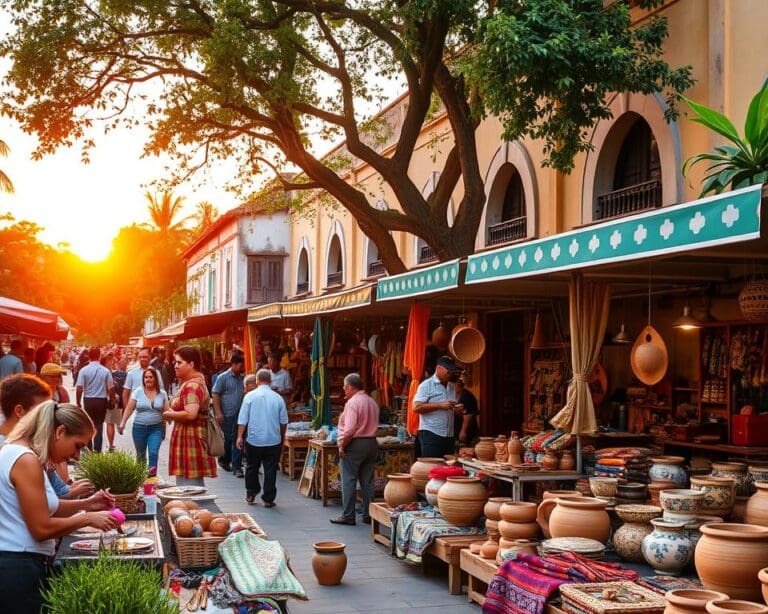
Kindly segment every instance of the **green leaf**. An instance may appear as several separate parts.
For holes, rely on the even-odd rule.
[[[682,97],[685,102],[690,106],[693,111],[697,113],[698,117],[693,118],[692,120],[702,124],[721,135],[738,144],[741,140],[733,123],[722,114],[712,109],[694,102],[686,97]]]
[[[768,109],[768,90],[765,83],[760,90],[751,100],[745,121],[744,131],[746,140],[753,145],[757,144],[766,125],[760,121],[765,119],[765,110]]]

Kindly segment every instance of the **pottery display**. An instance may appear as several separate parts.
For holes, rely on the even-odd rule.
[[[768,604],[768,568],[764,568],[758,571],[758,578],[761,583],[761,587],[763,599]]]
[[[424,494],[425,498],[430,505],[439,509],[438,504],[438,492],[441,486],[445,483],[445,479],[430,478],[425,486]]]
[[[756,580],[759,570],[768,566],[768,528],[751,524],[722,523],[703,525],[700,529],[702,536],[696,548],[695,557],[696,571],[705,589],[723,592],[736,599],[759,600],[761,595],[760,584]]]
[[[412,483],[412,478],[411,474],[405,473],[397,473],[386,476],[388,480],[385,486],[383,494],[385,502],[390,508],[394,508],[400,505],[405,505],[411,503],[417,499],[418,493]]]
[[[505,501],[500,508],[500,513],[501,519],[508,522],[519,523],[535,522],[537,515],[537,504],[530,502],[516,501]]]
[[[476,524],[488,499],[487,490],[478,477],[449,477],[438,493],[438,506],[443,517],[451,524],[458,526],[471,526]]]
[[[768,527],[768,482],[759,481],[755,483],[756,492],[747,501],[744,518],[746,523]]]
[[[736,495],[741,496],[746,496],[749,494],[747,484],[747,464],[739,462],[714,462],[712,465],[712,476],[719,477],[730,478],[734,480],[736,484]]]
[[[518,522],[511,522],[500,520],[498,523],[498,531],[505,539],[527,539],[539,536],[540,526],[535,522],[528,522],[524,523]]]
[[[502,519],[501,512],[502,505],[512,503],[512,499],[508,497],[493,497],[488,499],[483,509],[483,514],[487,519],[491,519],[497,521]]]
[[[494,437],[480,437],[478,442],[475,446],[475,457],[481,461],[494,461],[495,459],[496,449],[494,445]]]
[[[561,456],[558,469],[562,470],[574,470],[577,465],[575,455],[573,450],[567,449],[563,451]]]
[[[314,552],[312,556],[311,562],[314,574],[319,584],[328,586],[332,586],[340,584],[347,565],[347,558],[344,551],[345,544],[337,542],[318,542],[313,544]]]
[[[739,523],[744,523],[746,515],[746,508],[749,501],[750,497],[746,496],[737,496],[735,498],[735,503],[729,518],[730,522]]]
[[[728,599],[728,595],[719,592],[700,589],[678,589],[669,591],[665,595],[665,600],[668,602],[663,614],[706,614],[705,606],[707,602],[714,600],[719,600]]]
[[[656,506],[634,505],[617,505],[615,511],[617,515],[625,523],[612,535],[612,541],[614,548],[619,556],[626,561],[641,563],[644,561],[642,550],[643,539],[652,532],[653,528],[649,521],[662,515],[662,509]]]
[[[617,490],[618,482],[618,478],[600,477],[589,477],[589,484],[593,495],[597,497],[615,497]]]
[[[691,541],[684,531],[685,524],[678,522],[672,522],[658,518],[650,521],[653,526],[653,531],[642,540],[642,554],[646,561],[658,574],[667,575],[679,575],[691,559],[693,553]]]
[[[502,463],[507,463],[508,457],[507,436],[499,434],[494,442],[495,454],[494,461]]]
[[[662,490],[659,494],[660,505],[664,511],[665,518],[672,518],[686,520],[691,520],[700,514],[705,494],[703,491],[691,489],[670,489],[668,490]],[[671,517],[669,513],[675,514]]]
[[[710,476],[704,476],[700,477],[690,477],[691,488],[705,492],[700,511],[704,514],[719,516],[726,516],[730,514],[735,503],[735,481],[729,478]]]
[[[715,600],[711,601],[706,604],[706,611],[710,614],[768,614],[768,607],[762,604],[744,600],[730,599],[724,600]]]
[[[688,482],[688,475],[683,465],[685,461],[684,457],[674,456],[659,456],[651,458],[652,464],[648,472],[649,477],[653,482],[668,481],[673,482],[677,488],[684,488]]]
[[[444,459],[435,457],[420,457],[411,466],[409,472],[414,486],[420,494],[424,493],[426,484],[429,480],[429,472],[433,467],[446,465]]]
[[[582,537],[604,542],[608,540],[611,528],[605,502],[595,498],[583,497],[545,499],[538,507],[537,520],[545,534],[554,537]]]
[[[756,465],[749,465],[748,467],[746,489],[747,487],[747,494],[750,495],[754,494],[756,490],[755,483],[759,481],[768,481],[768,466],[758,464]]]
[[[507,444],[508,450],[508,457],[507,461],[511,464],[523,464],[522,455],[523,447],[516,431],[512,431]]]

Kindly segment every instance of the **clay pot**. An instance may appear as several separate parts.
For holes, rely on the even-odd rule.
[[[539,536],[540,526],[535,522],[520,523],[501,520],[498,523],[498,531],[505,539],[527,539]]]
[[[761,482],[759,481],[755,483],[756,493],[749,498],[746,505],[745,514],[745,522],[748,523],[768,527],[768,482]]]
[[[500,510],[501,519],[507,522],[516,523],[520,523],[535,522],[537,514],[537,505],[531,502],[515,501],[509,501],[502,504]]]
[[[475,456],[478,460],[491,462],[495,460],[496,449],[495,449],[493,437],[480,437],[478,442],[475,447]]]
[[[762,568],[758,573],[758,579],[760,580],[763,599],[768,604],[768,568]]]
[[[543,499],[554,499],[558,498],[579,497],[584,496],[581,492],[574,490],[549,490],[543,492]]]
[[[480,554],[481,549],[483,545],[486,542],[480,541],[476,541],[478,542],[472,542],[469,546],[470,551],[474,554]]]
[[[478,477],[449,477],[438,493],[438,505],[441,513],[448,522],[456,526],[471,526],[476,524],[488,498],[486,489]]]
[[[420,457],[411,466],[409,472],[411,476],[412,482],[418,493],[423,494],[425,489],[426,484],[429,480],[429,471],[435,466],[443,466],[446,464],[444,459],[435,457]]]
[[[462,323],[453,328],[448,346],[449,353],[457,360],[462,363],[469,364],[476,362],[483,356],[486,346],[483,334],[469,323]]]
[[[617,553],[623,560],[638,563],[642,563],[644,559],[642,552],[642,540],[654,530],[649,521],[661,515],[662,509],[656,506],[634,505],[617,505],[615,511],[619,518],[625,522],[612,536],[612,543]]]
[[[599,497],[615,497],[617,490],[618,482],[618,478],[600,477],[590,477],[589,480],[590,488],[594,496]]]
[[[541,457],[539,463],[543,469],[548,470],[554,470],[558,469],[560,461],[559,457],[554,452],[546,451]]]
[[[483,514],[489,519],[497,521],[501,519],[501,509],[504,504],[512,503],[512,499],[507,497],[492,497],[494,498],[489,498],[483,509]]]
[[[738,462],[716,462],[712,464],[712,475],[716,477],[721,477],[730,478],[734,480],[736,484],[735,488],[737,496],[747,496],[749,493],[747,483],[747,464]]]
[[[699,589],[679,589],[669,591],[664,595],[668,605],[664,610],[664,614],[704,614],[706,611],[705,607],[707,602],[714,600],[728,599],[728,596],[723,593]]]
[[[506,436],[502,435],[498,435],[494,442],[495,454],[495,461],[501,463],[506,463],[508,459],[508,449],[507,444],[508,442]]]
[[[347,565],[347,558],[344,551],[345,544],[337,542],[318,542],[313,544],[314,552],[311,561],[314,574],[319,584],[328,586],[332,586],[340,584]]]
[[[662,490],[659,495],[660,503],[664,511],[665,518],[669,519],[673,518],[677,520],[691,520],[700,514],[705,494],[703,491],[691,489],[672,489],[668,490]]]
[[[754,494],[756,490],[755,483],[759,481],[768,481],[768,465],[752,465],[748,466],[747,481],[746,485],[748,494],[750,495]]]
[[[728,599],[724,600],[715,600],[711,601],[706,604],[706,611],[710,614],[768,614],[768,609],[765,605],[743,600]]]
[[[522,453],[523,447],[516,431],[512,431],[507,444],[508,452],[508,462],[512,464],[522,464]]]
[[[546,535],[547,531],[553,537],[583,537],[606,543],[610,535],[610,519],[606,510],[606,502],[597,499],[585,497],[546,499],[539,506],[537,520]],[[547,514],[551,509],[551,513],[547,520]]]
[[[724,592],[736,599],[758,600],[761,595],[759,583],[755,580],[760,569],[768,566],[768,528],[750,524],[724,523],[720,524],[708,524],[701,527],[702,536],[696,548],[695,557],[696,571],[706,589]]]
[[[674,456],[658,456],[651,459],[652,463],[648,473],[652,483],[665,481],[673,483],[673,488],[685,488],[688,482],[688,476],[683,465],[685,461],[684,457]]]
[[[684,523],[667,521],[662,519],[654,519],[650,521],[653,526],[653,531],[642,540],[642,553],[646,561],[657,573],[665,575],[679,575],[690,560],[692,555],[691,541],[684,531]]]
[[[745,496],[736,496],[734,507],[729,517],[730,522],[737,523],[744,523],[746,515],[746,508],[750,498]]]
[[[489,535],[492,534],[499,534],[498,525],[500,521],[487,518],[485,522],[486,531]]]
[[[431,478],[425,486],[424,496],[428,503],[434,507],[438,508],[438,494],[439,488],[446,482],[443,479]]]
[[[700,531],[701,527],[706,524],[719,523],[723,523],[723,518],[716,516],[698,516],[692,521],[687,522],[685,525],[685,531],[691,541],[694,552],[697,545],[700,540],[702,535]]]
[[[712,476],[706,476],[702,477],[691,477],[691,487],[705,492],[700,511],[704,514],[719,516],[726,516],[730,514],[735,503],[735,481],[729,478],[724,478]]]
[[[400,505],[405,505],[416,500],[418,495],[416,490],[412,483],[412,478],[411,474],[405,473],[398,473],[387,475],[388,480],[383,493],[384,499],[386,503],[390,508],[394,508]]]
[[[572,470],[576,468],[576,460],[575,455],[573,451],[569,449],[563,451],[559,464],[559,470]]]
[[[450,339],[450,332],[443,322],[440,322],[439,326],[432,331],[431,338],[432,344],[442,350],[447,350]]]
[[[480,555],[483,559],[495,559],[499,549],[499,539],[497,535],[489,535],[489,539],[481,546]]]
[[[569,499],[583,497],[582,493],[578,491],[554,490],[552,491],[545,491],[543,494],[543,499],[544,501],[552,499],[562,498]],[[547,508],[542,512],[539,505],[537,512],[537,521],[541,527],[540,518],[547,522],[553,508]],[[548,528],[542,526],[542,532],[545,537],[548,538],[552,537],[549,533]]]
[[[668,354],[666,346],[662,338],[653,326],[649,324],[642,331],[635,342],[630,355],[630,361],[633,372],[641,382],[650,386],[655,385],[664,377],[668,366]]]
[[[678,485],[670,480],[663,480],[661,481],[653,482],[648,485],[648,490],[651,504],[658,506],[660,505],[659,496],[660,491],[663,490],[673,489]]]

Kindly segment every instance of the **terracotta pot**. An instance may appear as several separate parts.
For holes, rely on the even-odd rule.
[[[585,497],[545,499],[538,508],[537,521],[545,532],[549,532],[552,537],[583,537],[606,543],[610,535],[610,519],[606,510],[606,502],[597,499]],[[546,518],[550,509],[552,513]]]
[[[499,535],[498,525],[500,521],[487,518],[485,522],[486,531],[489,535],[494,533]]]
[[[421,457],[416,460],[411,467],[409,471],[414,486],[419,493],[423,494],[425,489],[426,484],[429,480],[429,471],[435,466],[442,466],[446,465],[444,459],[435,457]]]
[[[558,456],[554,452],[546,451],[542,456],[539,463],[543,469],[550,470],[554,470],[558,469],[560,460]]]
[[[716,477],[732,478],[736,483],[735,491],[737,496],[747,496],[749,493],[747,483],[747,464],[738,462],[716,462],[712,464],[712,475]]]
[[[573,451],[569,449],[564,450],[560,459],[559,468],[561,470],[572,470],[576,468],[576,460],[575,455]]]
[[[723,523],[723,518],[716,516],[700,516],[691,521],[687,522],[685,525],[685,531],[691,541],[692,547],[695,554],[695,549],[701,538],[700,528],[706,524]]]
[[[714,600],[719,600],[728,599],[727,595],[718,592],[698,589],[679,589],[670,591],[664,595],[668,605],[664,610],[664,614],[704,614],[706,611],[705,607],[707,602]]]
[[[440,322],[439,326],[432,331],[431,338],[432,344],[442,350],[447,350],[450,339],[450,332],[443,322]]]
[[[540,526],[535,522],[520,523],[501,520],[498,523],[498,532],[504,537],[508,539],[528,539],[539,536]]]
[[[439,488],[446,482],[443,479],[431,478],[425,486],[424,496],[428,503],[434,507],[439,509],[438,506],[438,494]]]
[[[504,504],[512,503],[512,499],[508,497],[492,497],[494,498],[489,498],[483,509],[483,514],[489,519],[497,521],[501,519],[501,509]]]
[[[478,442],[475,447],[475,456],[478,460],[485,461],[494,461],[496,452],[494,444],[494,437],[480,437]]]
[[[701,477],[691,477],[691,488],[704,491],[704,497],[701,507],[701,512],[705,514],[719,516],[726,516],[730,514],[735,503],[735,481],[729,478],[725,478],[712,476],[705,476]]]
[[[539,540],[527,539],[514,539],[501,536],[499,540],[500,549],[505,549],[515,548],[519,550],[522,550],[528,553],[537,555],[538,553],[537,547],[539,543]]]
[[[347,565],[347,558],[344,551],[345,544],[337,542],[317,542],[312,545],[315,551],[311,559],[313,571],[319,584],[329,586],[340,584]]]
[[[559,498],[571,499],[585,496],[580,491],[554,490],[552,491],[545,491],[543,494],[543,499],[544,501],[552,499],[553,500]],[[543,511],[543,515],[542,517],[541,505],[537,511],[537,522],[541,525],[540,518],[547,522],[548,522],[551,512],[553,508],[548,507]],[[549,533],[549,529],[542,525],[542,534],[547,538],[553,537]]]
[[[746,486],[749,495],[754,494],[756,490],[755,483],[759,481],[768,481],[768,466],[761,464],[757,464],[753,465],[749,465],[748,469]]]
[[[623,560],[640,563],[644,562],[642,551],[642,543],[644,538],[652,532],[653,528],[649,521],[661,515],[662,511],[660,507],[641,505],[629,505],[617,505],[615,511],[618,517],[625,522],[612,536],[612,542],[617,553]]]
[[[758,579],[760,580],[763,599],[768,604],[768,568],[762,568],[758,573]]]
[[[438,493],[438,503],[441,514],[451,524],[458,526],[471,526],[476,524],[479,517],[487,500],[487,490],[478,477],[449,477]]]
[[[746,508],[750,498],[745,496],[736,496],[734,507],[729,517],[730,522],[739,523],[744,523],[746,515]]]
[[[508,448],[507,444],[508,442],[506,436],[502,435],[498,435],[494,442],[495,454],[494,461],[502,463],[506,463],[508,459]]]
[[[706,589],[724,592],[736,599],[757,600],[761,595],[760,587],[756,579],[759,570],[768,566],[768,528],[749,524],[723,523],[705,525],[701,527],[702,536],[696,548],[695,563],[697,573]]]
[[[661,519],[654,519],[650,521],[653,526],[653,531],[643,539],[642,552],[646,561],[657,573],[665,575],[679,575],[692,557],[692,549],[690,540],[684,530],[685,525],[681,522],[672,522]]]
[[[483,545],[486,542],[482,541],[478,541],[476,542],[472,542],[469,547],[470,551],[474,554],[480,554],[481,549]]]
[[[668,363],[668,354],[666,346],[662,338],[656,329],[649,324],[643,329],[633,345],[630,356],[632,370],[639,380],[645,384],[651,386],[661,381],[667,371]]]
[[[467,364],[474,363],[483,356],[486,346],[483,334],[469,323],[463,323],[454,327],[448,346],[448,350],[451,355],[460,362]]]
[[[419,495],[412,483],[412,478],[411,474],[405,473],[397,473],[386,476],[388,480],[383,493],[384,499],[386,503],[390,508],[394,508],[400,505],[405,505],[416,500]]]
[[[761,482],[759,481],[755,483],[756,493],[749,498],[745,510],[745,522],[748,523],[768,527],[768,482]]]
[[[516,431],[512,431],[507,444],[508,452],[508,462],[512,464],[522,464],[522,453],[523,447]]]
[[[652,505],[660,505],[659,496],[660,491],[676,488],[677,484],[669,480],[662,480],[660,481],[653,482],[648,485],[649,498]]]
[[[724,600],[715,600],[711,601],[706,604],[706,611],[710,614],[768,614],[768,607],[762,604],[743,600],[730,599]]]
[[[658,456],[651,459],[652,463],[648,473],[652,483],[657,482],[673,482],[673,488],[685,488],[688,482],[688,476],[683,465],[685,461],[684,457],[674,456]]]
[[[705,493],[699,490],[689,489],[671,489],[660,491],[659,498],[660,504],[664,511],[665,518],[669,518],[673,517],[679,520],[691,520],[700,514],[704,498]]]
[[[535,522],[537,514],[537,504],[530,502],[516,501],[509,501],[502,504],[500,511],[501,519],[508,522],[520,523]]]
[[[579,497],[584,496],[581,492],[574,490],[549,490],[543,492],[543,499],[553,499],[567,497]]]
[[[499,541],[498,535],[489,535],[489,539],[481,546],[480,556],[485,559],[495,559],[499,549]]]

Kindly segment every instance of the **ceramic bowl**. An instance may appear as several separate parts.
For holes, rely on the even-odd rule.
[[[665,512],[695,516],[699,515],[703,502],[705,494],[703,491],[692,489],[670,489],[668,490],[662,490],[659,495],[660,504]]]
[[[590,488],[593,494],[593,495],[601,497],[613,497],[616,495],[618,484],[618,478],[592,477],[589,480]]]
[[[631,494],[645,494],[647,490],[647,485],[643,483],[637,482],[629,482],[624,484],[618,484],[617,491],[620,497],[626,497]]]
[[[663,511],[661,507],[646,505],[631,505],[618,505],[615,509],[616,514],[625,522],[638,523],[649,523],[651,519],[661,516]]]

